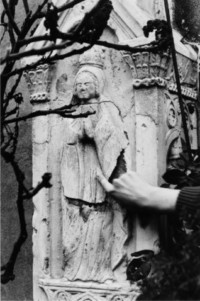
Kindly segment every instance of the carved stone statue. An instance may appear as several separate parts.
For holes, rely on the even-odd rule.
[[[85,62],[81,67],[75,78],[73,98],[72,102],[76,104],[79,112],[83,112],[91,110],[96,113],[85,118],[71,119],[68,125],[68,129],[62,152],[61,169],[61,179],[64,193],[63,218],[64,222],[63,231],[63,243],[64,247],[63,252],[65,276],[68,280],[96,281],[102,283],[108,280],[114,281],[117,276],[116,270],[120,268],[124,269],[124,280],[125,278],[125,269],[126,253],[124,248],[124,244],[128,236],[127,222],[125,222],[126,211],[112,200],[109,200],[96,177],[97,173],[101,171],[108,180],[126,171],[125,153],[128,147],[128,142],[119,110],[111,100],[102,95],[103,83],[103,74],[101,60],[92,56],[92,59],[96,60],[97,66],[84,57],[81,62]]]

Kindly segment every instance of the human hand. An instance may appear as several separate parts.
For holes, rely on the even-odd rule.
[[[150,185],[139,177],[136,172],[132,171],[129,171],[126,173],[119,177],[121,178],[115,179],[113,180],[112,184],[108,182],[106,178],[101,174],[98,174],[97,178],[105,190],[116,199],[122,203],[123,203],[127,205],[133,205],[143,207],[149,207],[149,198],[151,194],[154,189],[154,187]]]
[[[121,203],[128,205],[133,205],[144,208],[164,211],[168,211],[175,210],[176,201],[180,190],[175,190],[157,187],[152,186],[139,177],[136,172],[132,171],[128,171],[128,172],[124,174],[118,179],[114,179],[112,184],[108,182],[106,178],[100,173],[97,176],[97,178],[105,190],[117,200]]]

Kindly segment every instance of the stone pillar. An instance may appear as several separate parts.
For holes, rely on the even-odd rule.
[[[131,55],[127,53],[124,56],[132,71],[133,79],[133,85],[135,97],[135,115],[136,113],[135,139],[136,143],[135,148],[135,160],[136,164],[135,169],[140,176],[149,183],[156,186],[160,184],[162,174],[165,172],[166,166],[165,133],[165,124],[163,121],[165,114],[165,90],[167,83],[165,79],[168,63],[170,58],[168,53],[158,54],[154,53],[143,52]],[[157,251],[158,235],[157,222],[154,216],[142,215],[138,217],[136,229],[136,250],[151,249]]]
[[[37,301],[46,300],[46,296],[40,288],[39,289],[38,282],[39,278],[48,276],[49,272],[50,242],[49,215],[49,190],[43,189],[33,198],[34,210],[33,219],[32,223],[33,227],[33,292],[34,300]],[[32,119],[32,153],[33,187],[37,185],[44,173],[49,171],[48,164],[48,145],[49,139],[48,116],[40,116]],[[48,64],[39,66],[34,70],[27,71],[24,75],[27,82],[30,94],[30,100],[32,104],[33,113],[39,110],[48,110],[50,98],[49,94],[52,77],[52,69]]]

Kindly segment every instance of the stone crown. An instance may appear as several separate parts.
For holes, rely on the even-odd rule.
[[[102,51],[98,50],[93,47],[92,49],[82,54],[79,59],[80,68],[84,66],[91,66],[96,67],[102,69],[103,69],[104,65],[104,57]]]

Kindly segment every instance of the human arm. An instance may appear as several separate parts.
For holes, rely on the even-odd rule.
[[[148,209],[152,209],[162,211],[174,211],[176,207],[177,200],[180,192],[180,190],[169,189],[167,188],[156,187],[149,184],[139,177],[135,171],[129,171],[121,176],[120,178],[113,180],[112,184],[107,181],[100,173],[97,178],[106,191],[122,204],[135,206]]]

